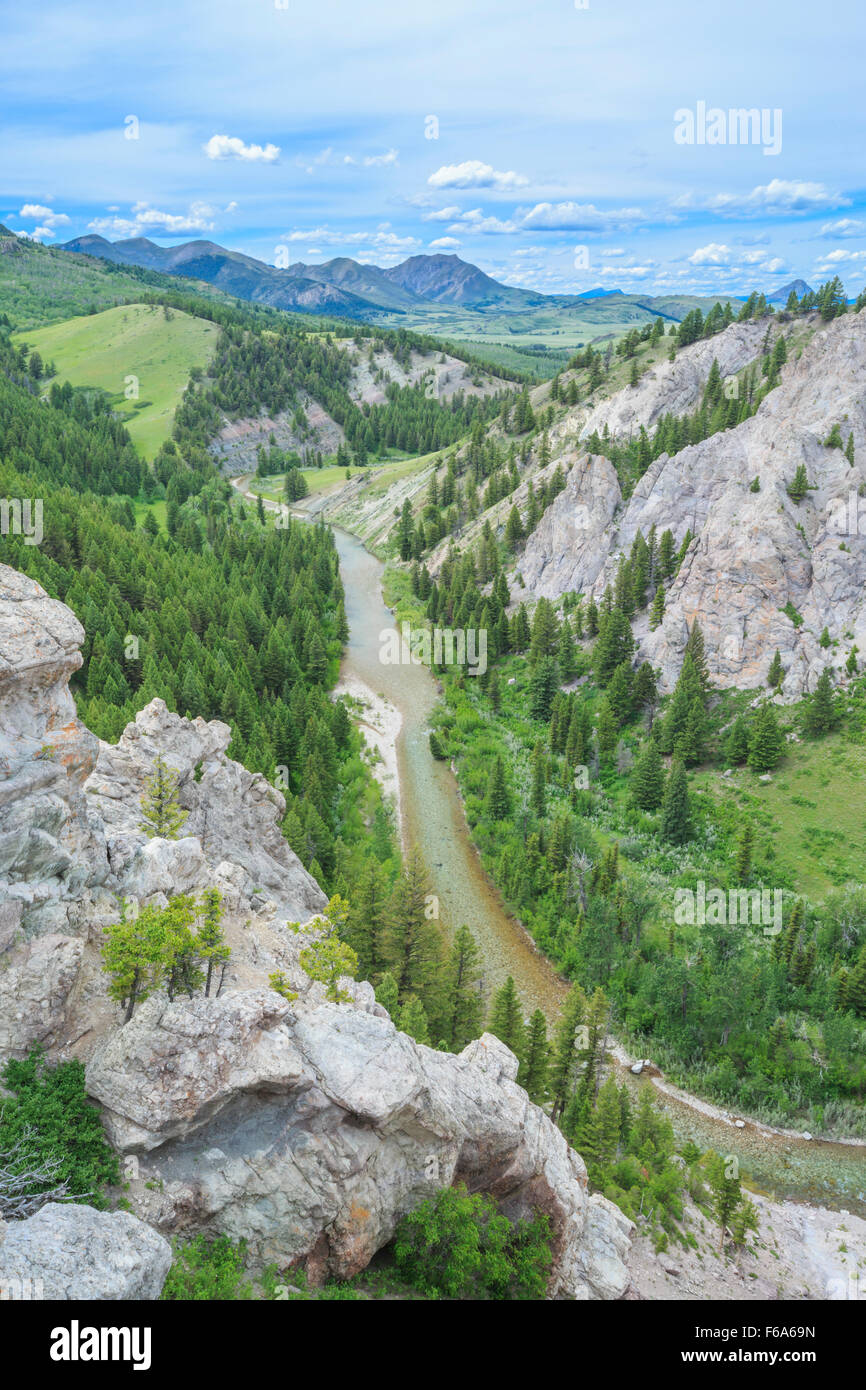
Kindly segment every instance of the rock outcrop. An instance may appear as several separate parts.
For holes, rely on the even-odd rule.
[[[607,460],[584,456],[571,469],[566,490],[557,497],[528,541],[519,568],[529,591],[552,598],[572,588],[599,597],[638,533],[670,528],[679,544],[689,529],[695,537],[666,599],[665,621],[651,634],[645,618],[636,627],[641,655],[661,670],[663,690],[676,681],[690,625],[698,619],[704,634],[710,675],[717,686],[761,686],[777,647],[785,669],[783,696],[794,699],[811,690],[825,664],[843,667],[852,645],[866,645],[866,506],[859,494],[866,486],[866,314],[848,314],[816,330],[799,357],[787,362],[780,385],[765,398],[756,414],[738,427],[653,462],[626,502]],[[856,462],[851,467],[843,451],[824,444],[836,424],[845,440],[853,432]],[[802,462],[811,488],[798,505],[786,489]],[[615,402],[633,390],[627,387],[609,408],[613,420],[621,418]],[[825,626],[834,645],[827,650],[818,643]]]
[[[216,1229],[246,1241],[258,1262],[305,1265],[312,1276],[351,1277],[391,1238],[398,1217],[455,1180],[495,1195],[512,1217],[538,1209],[548,1213],[556,1242],[551,1294],[569,1298],[618,1298],[629,1283],[624,1261],[631,1224],[613,1205],[587,1193],[585,1166],[552,1122],[515,1083],[517,1059],[498,1039],[486,1034],[456,1057],[416,1044],[368,999],[347,1008],[314,999],[291,1004],[270,990],[249,990],[216,999],[170,1004],[163,997],[146,1001],[129,1024],[99,1044],[87,1067],[88,1091],[103,1104],[108,1134],[120,1150],[137,1158],[131,1197],[141,1215],[164,1229]]]
[[[551,1295],[567,1298],[617,1298],[626,1289],[630,1222],[611,1204],[588,1194],[585,1167],[553,1123],[516,1084],[517,1059],[487,1034],[456,1057],[421,1046],[395,1028],[366,982],[342,981],[349,1002],[334,1005],[300,967],[305,938],[289,929],[289,921],[307,922],[325,906],[325,897],[279,834],[284,801],[279,791],[225,756],[231,731],[219,721],[185,720],[152,700],[112,748],[95,740],[76,718],[67,678],[78,666],[81,628],[67,610],[22,576],[0,569],[0,769],[7,851],[0,882],[0,1053],[21,1055],[37,1039],[53,1054],[85,1059],[88,1093],[103,1106],[107,1133],[124,1158],[131,1200],[139,1218],[56,1204],[6,1228],[0,1252],[0,1277],[42,1279],[49,1298],[157,1297],[169,1264],[169,1246],[151,1227],[178,1234],[201,1231],[245,1238],[257,1263],[303,1264],[312,1278],[353,1275],[390,1238],[400,1216],[453,1180],[493,1194],[514,1217],[540,1208],[549,1215],[556,1244]],[[123,896],[146,906],[214,884],[222,891],[231,961],[220,995],[169,1000],[160,991],[144,1001],[126,1026],[107,992],[98,948]],[[140,826],[140,798],[158,756],[174,771],[187,819],[179,840],[147,839]],[[272,971],[281,970],[297,997],[292,1003],[266,986]]]
[[[159,1298],[172,1261],[171,1246],[166,1239],[140,1219],[126,1212],[102,1212],[80,1204],[48,1203],[27,1219],[0,1225],[0,1300],[151,1300]]]

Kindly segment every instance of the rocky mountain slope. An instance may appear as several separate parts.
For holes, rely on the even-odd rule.
[[[638,531],[671,529],[679,545],[688,530],[695,536],[667,599],[664,622],[653,634],[637,625],[641,654],[662,670],[663,688],[670,688],[678,672],[689,626],[697,619],[705,635],[710,676],[718,686],[756,686],[763,682],[777,647],[785,667],[784,695],[792,699],[811,689],[825,664],[843,665],[852,646],[866,643],[866,547],[856,515],[865,481],[864,452],[866,445],[866,315],[846,315],[818,329],[783,370],[781,384],[763,400],[754,418],[652,464],[625,501],[611,463],[571,446],[566,490],[553,503],[528,541],[518,567],[531,593],[553,598],[571,589],[600,596]],[[695,351],[655,370],[652,380],[625,389],[574,427],[582,439],[606,421],[613,434],[624,434],[694,400],[702,374]],[[714,354],[730,373],[754,345],[742,325],[734,325],[709,343],[697,345],[705,367]],[[800,464],[806,467],[810,491],[798,505],[786,490]],[[854,462],[825,442],[836,425],[845,441],[853,432]],[[834,645],[826,651],[818,642],[825,626]]]
[[[515,1083],[517,1060],[498,1040],[486,1034],[457,1057],[419,1045],[396,1029],[365,982],[343,981],[350,1002],[331,1004],[300,966],[301,942],[285,923],[310,920],[324,905],[323,895],[278,832],[284,798],[262,778],[226,758],[227,725],[181,719],[154,699],[113,747],[98,742],[77,720],[67,680],[80,663],[81,627],[71,613],[28,578],[0,565],[0,921],[0,1056],[22,1055],[38,1040],[54,1056],[84,1059],[89,1093],[101,1104],[109,1137],[126,1158],[130,1202],[144,1227],[53,1207],[0,1233],[0,1275],[11,1270],[22,1250],[63,1248],[50,1296],[68,1297],[68,1269],[78,1260],[96,1297],[154,1297],[168,1268],[163,1234],[202,1231],[246,1238],[254,1261],[304,1265],[312,1277],[354,1274],[390,1237],[401,1214],[455,1179],[492,1194],[515,1216],[540,1207],[549,1214],[555,1242],[550,1296],[580,1299],[621,1297],[629,1281],[625,1261],[631,1224],[611,1203],[588,1193],[585,1165],[552,1122]],[[216,998],[150,996],[125,1026],[108,996],[99,953],[105,925],[117,918],[120,896],[143,906],[214,884],[224,896],[226,937],[233,951],[224,991]],[[176,772],[188,819],[180,840],[146,839],[139,826],[139,798],[158,755]],[[292,1004],[268,987],[268,976],[282,969],[298,997]]]

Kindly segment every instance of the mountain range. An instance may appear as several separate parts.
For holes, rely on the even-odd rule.
[[[320,264],[293,263],[282,269],[206,240],[196,240],[165,248],[144,237],[114,241],[92,234],[70,240],[59,248],[120,264],[144,267],[155,271],[202,280],[240,298],[286,310],[334,314],[342,317],[365,318],[394,313],[411,313],[435,306],[463,307],[478,312],[518,312],[540,308],[581,309],[593,300],[624,301],[669,318],[681,318],[692,304],[702,302],[687,296],[676,297],[689,302],[684,308],[667,296],[625,295],[620,291],[595,288],[576,295],[550,295],[506,285],[454,254],[414,255],[394,267],[382,268],[341,256]],[[787,285],[771,296],[773,302],[785,302],[792,285]],[[807,287],[803,281],[791,282],[801,295]]]

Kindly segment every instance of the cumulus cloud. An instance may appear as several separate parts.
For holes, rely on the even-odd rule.
[[[395,253],[416,250],[421,244],[420,239],[410,235],[403,236],[394,231],[391,222],[378,223],[374,231],[345,232],[322,225],[312,229],[296,229],[284,235],[281,239],[284,243],[314,242],[322,246],[338,247],[363,246],[372,254],[378,251]]]
[[[472,189],[481,188],[491,188],[501,191],[508,191],[528,184],[529,180],[524,176],[513,171],[497,171],[490,165],[477,160],[469,160],[459,164],[442,166],[428,178],[428,186],[439,189],[450,188]]]
[[[348,153],[341,153],[329,145],[314,156],[297,156],[295,163],[311,175],[318,167],[384,167],[398,164],[398,153],[397,149],[390,149],[381,154],[366,156],[360,159]]]
[[[687,193],[674,201],[674,207],[699,209],[718,213],[722,216],[739,216],[806,213],[850,205],[850,199],[827,188],[823,183],[794,180],[773,179],[768,184],[756,186],[747,194],[722,193],[701,199]]]
[[[542,202],[529,209],[518,209],[518,216],[522,227],[528,230],[547,231],[607,231],[648,220],[643,211],[637,207],[601,210],[592,204],[583,204],[570,201],[559,203]]]
[[[502,220],[493,216],[486,216],[479,207],[460,214],[459,218],[448,228],[449,232],[469,231],[486,235],[513,234],[519,230],[518,226],[513,220]]]
[[[820,229],[819,236],[835,239],[840,238],[858,238],[866,235],[866,222],[857,219],[847,218],[842,218],[824,224]]]
[[[46,233],[53,236],[53,229],[58,226],[68,224],[70,220],[66,214],[56,212],[49,207],[39,204],[28,204],[22,206],[18,214],[23,220],[34,220],[43,224],[35,230],[34,236]]]
[[[210,160],[236,159],[245,162],[254,162],[273,163],[278,160],[281,148],[271,142],[264,145],[254,144],[246,144],[239,138],[215,133],[202,148]]]
[[[459,249],[462,244],[460,240],[450,236],[444,236],[431,241],[429,244],[430,249],[442,251],[455,251]]]
[[[108,237],[126,238],[135,237],[153,232],[165,235],[213,231],[215,209],[204,202],[194,202],[184,214],[172,214],[151,207],[145,202],[138,202],[131,208],[131,216],[126,218],[117,216],[93,219],[88,225],[89,230]]]
[[[462,215],[461,210],[458,206],[448,206],[440,209],[430,211],[423,216],[422,220],[426,221],[445,222],[450,222],[455,220]]]

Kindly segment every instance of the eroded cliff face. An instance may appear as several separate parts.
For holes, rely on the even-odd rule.
[[[639,531],[671,529],[679,545],[689,529],[695,537],[667,597],[664,622],[650,634],[646,617],[635,626],[642,656],[661,669],[663,690],[675,683],[690,625],[697,619],[704,633],[710,674],[716,685],[754,687],[763,683],[777,647],[785,667],[784,696],[794,699],[811,690],[826,663],[842,668],[853,645],[866,644],[866,504],[858,495],[866,486],[866,314],[848,314],[815,332],[798,358],[787,363],[779,386],[764,399],[756,415],[739,426],[653,463],[625,502],[612,467],[606,460],[583,455],[572,465],[566,490],[555,500],[528,541],[518,568],[533,595],[555,597],[572,588],[599,598]],[[671,378],[659,369],[657,381],[647,383],[640,413],[650,421],[670,407]],[[855,463],[824,443],[834,425],[854,435]],[[616,430],[624,423],[631,387],[600,408]],[[806,468],[811,490],[798,506],[785,490],[801,462]],[[835,645],[826,651],[818,643],[825,626]],[[733,327],[703,346],[718,349]],[[804,619],[800,626],[782,611],[789,605]],[[760,491],[750,490],[757,477]]]
[[[165,1273],[165,1246],[154,1234],[200,1231],[246,1239],[256,1263],[303,1264],[313,1279],[357,1273],[390,1237],[400,1216],[453,1180],[495,1195],[515,1217],[539,1207],[549,1214],[555,1241],[550,1296],[577,1299],[621,1297],[630,1281],[625,1261],[632,1225],[610,1202],[588,1194],[585,1166],[552,1122],[516,1084],[517,1059],[488,1034],[455,1057],[420,1045],[396,1029],[366,982],[343,981],[350,1002],[333,1005],[299,965],[304,941],[286,923],[308,921],[326,905],[324,895],[281,837],[282,795],[225,755],[231,731],[220,721],[184,720],[155,699],[127,728],[116,746],[101,744],[77,721],[67,679],[78,666],[82,630],[72,615],[31,581],[0,566],[0,922],[0,1058],[23,1053],[38,1039],[54,1056],[83,1058],[90,1095],[101,1104],[108,1135],[123,1157],[133,1210],[148,1227],[102,1232],[109,1244],[122,1238],[142,1246],[139,1282],[117,1280],[110,1249],[94,1274],[94,1288],[118,1288],[94,1297],[154,1296]],[[144,905],[212,885],[222,892],[231,961],[220,997],[169,1000],[159,992],[140,1005],[128,1025],[107,995],[99,949],[122,896]],[[180,839],[147,839],[140,827],[140,798],[158,755],[178,774],[180,803],[189,813]],[[88,1220],[69,1223],[60,1207],[57,1230],[51,1213],[15,1239],[62,1244],[65,1267],[92,1266]],[[274,970],[282,970],[298,997],[291,1003],[267,986]]]

